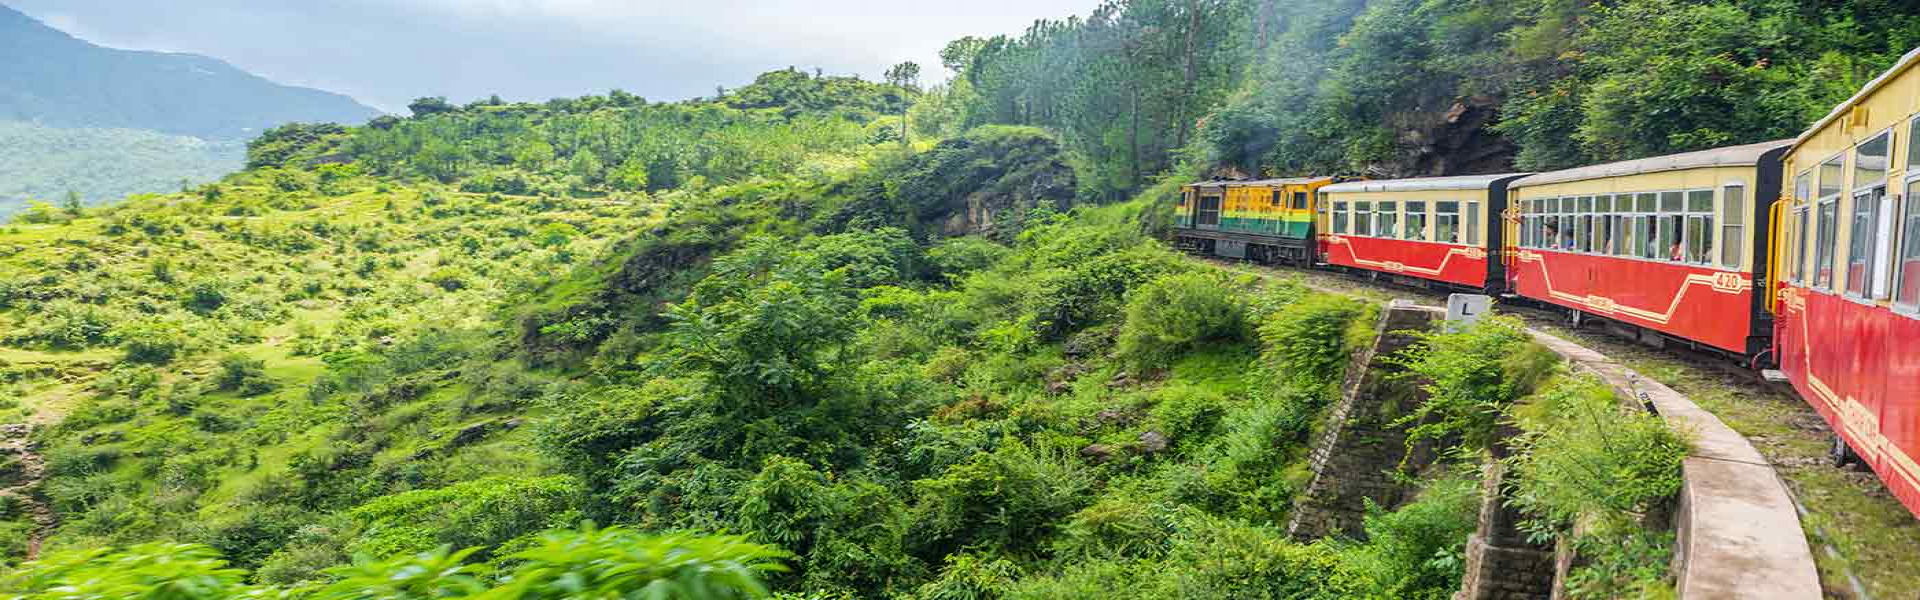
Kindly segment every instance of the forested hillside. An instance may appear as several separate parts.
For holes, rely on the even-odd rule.
[[[1447,173],[1542,167],[1789,134],[1906,45],[1908,21],[1864,18],[1873,3],[1714,2],[1117,0],[1085,18],[1039,22],[1023,36],[959,39],[942,56],[959,75],[927,89],[782,69],[712,98],[660,104],[621,92],[538,103],[415,101],[409,117],[275,127],[248,143],[245,169],[217,182],[98,208],[41,206],[0,227],[0,423],[31,423],[31,450],[0,443],[0,557],[19,571],[0,571],[0,593],[193,588],[195,598],[559,598],[594,592],[672,597],[893,598],[1446,598],[1459,587],[1486,437],[1502,405],[1539,391],[1527,442],[1553,451],[1523,462],[1532,527],[1597,549],[1579,576],[1582,598],[1661,594],[1671,539],[1646,535],[1639,519],[1675,492],[1685,443],[1653,418],[1619,410],[1605,389],[1564,375],[1511,321],[1426,337],[1398,360],[1433,382],[1422,437],[1455,449],[1433,467],[1400,473],[1422,491],[1404,505],[1371,509],[1363,538],[1298,543],[1280,532],[1308,478],[1307,446],[1375,315],[1367,303],[1195,264],[1153,238],[1170,187],[1198,174]],[[1599,495],[1571,474],[1603,460],[1609,478]],[[1631,454],[1595,440],[1631,434]]]
[[[1058,131],[1068,146],[1087,159],[1086,193],[1105,198],[1124,198],[1177,164],[1181,175],[1347,173],[1381,177],[1533,171],[1793,136],[1920,42],[1920,16],[1909,3],[1883,0],[1746,0],[1590,2],[1586,0],[1338,0],[1312,3],[1281,0],[1132,0],[1110,2],[1089,16],[1040,22],[1021,35],[960,39],[942,57],[964,74],[919,111],[966,115],[966,123],[1034,124]]]

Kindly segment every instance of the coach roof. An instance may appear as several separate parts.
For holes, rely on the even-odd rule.
[[[1536,174],[1512,182],[1511,187],[1516,188],[1672,171],[1701,168],[1756,165],[1766,153],[1786,148],[1793,140],[1776,140],[1761,143],[1727,147],[1588,166]]]
[[[1417,178],[1365,181],[1356,181],[1331,185],[1321,188],[1320,192],[1331,193],[1384,192],[1419,191],[1484,190],[1498,182],[1528,175],[1527,173],[1509,173],[1503,174]]]

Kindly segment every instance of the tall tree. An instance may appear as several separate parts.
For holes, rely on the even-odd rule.
[[[901,89],[904,95],[917,91],[918,81],[921,69],[917,62],[907,61],[895,65],[886,71],[885,78],[889,83]],[[909,143],[908,135],[907,110],[909,102],[903,101],[900,105],[899,114],[901,121],[901,136],[902,146]]]

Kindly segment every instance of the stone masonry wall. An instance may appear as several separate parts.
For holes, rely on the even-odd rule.
[[[1336,535],[1358,538],[1364,535],[1363,524],[1367,499],[1387,509],[1398,506],[1410,491],[1390,477],[1389,472],[1398,467],[1407,453],[1405,432],[1388,426],[1400,412],[1425,400],[1416,382],[1397,377],[1405,370],[1386,360],[1417,341],[1409,332],[1427,330],[1436,314],[1403,301],[1394,301],[1381,320],[1372,346],[1356,353],[1348,367],[1341,398],[1331,412],[1310,457],[1313,476],[1305,492],[1297,502],[1287,531],[1294,539],[1307,540]]]

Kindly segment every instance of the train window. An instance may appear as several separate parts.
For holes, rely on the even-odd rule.
[[[1906,166],[1911,167],[1920,166],[1920,153],[1915,152],[1913,146],[1913,141],[1920,138],[1915,136],[1920,136],[1920,119],[1914,119],[1910,125],[1908,140]]]
[[[1744,250],[1745,193],[1743,185],[1726,185],[1722,191],[1723,212],[1721,240],[1721,263],[1723,267],[1739,269],[1742,265],[1742,254]]]
[[[1383,238],[1395,238],[1400,237],[1400,231],[1398,227],[1399,207],[1397,203],[1381,202],[1376,205],[1376,211],[1375,236]]]
[[[1685,236],[1685,256],[1686,262],[1698,264],[1711,264],[1713,260],[1713,239],[1714,233],[1713,198],[1714,194],[1712,190],[1695,190],[1686,192],[1687,217]]]
[[[1684,205],[1682,192],[1673,191],[1671,192],[1660,192],[1660,203],[1659,212],[1666,213],[1677,213],[1682,212]]]
[[[1271,190],[1270,205],[1274,207],[1278,207],[1282,205],[1283,199],[1283,191],[1277,190]]]
[[[1817,223],[1817,233],[1815,262],[1813,276],[1814,280],[1813,287],[1832,291],[1834,282],[1833,273],[1838,230],[1838,199],[1828,199],[1820,202],[1818,206]]]
[[[1851,236],[1847,259],[1846,294],[1863,298],[1869,294],[1869,286],[1873,276],[1871,259],[1874,249],[1877,230],[1879,203],[1868,191],[1854,196],[1849,229]]]
[[[1635,217],[1636,223],[1635,228],[1636,242],[1640,258],[1649,259],[1660,259],[1660,248],[1657,238],[1657,217],[1650,215],[1639,215]]]
[[[1480,224],[1480,203],[1476,202],[1468,202],[1466,205],[1466,211],[1462,218],[1464,218],[1466,223],[1466,243],[1470,245],[1477,245],[1481,244],[1479,222]]]
[[[1333,213],[1332,220],[1332,232],[1336,234],[1344,234],[1349,233],[1349,204],[1345,202],[1336,202],[1332,204]]]
[[[1875,241],[1873,249],[1874,257],[1871,268],[1872,280],[1872,298],[1878,300],[1886,300],[1891,296],[1892,263],[1896,230],[1895,208],[1888,199],[1886,186],[1880,184],[1868,192],[1872,203],[1879,207],[1875,209],[1877,219]]]
[[[1883,133],[1855,148],[1853,187],[1859,188],[1884,182],[1888,173],[1891,133]]]
[[[1713,230],[1713,217],[1709,215],[1688,215],[1687,220],[1687,228],[1685,234],[1685,254],[1687,262],[1698,264],[1710,264],[1712,260]]]
[[[1591,233],[1593,225],[1592,215],[1586,214],[1581,214],[1575,216],[1574,249],[1581,252],[1589,252],[1592,248],[1592,240]],[[1590,208],[1590,199],[1584,199]]]
[[[1920,308],[1920,199],[1915,196],[1920,193],[1920,180],[1907,183],[1902,228],[1900,260],[1898,266],[1896,304],[1910,308]]]
[[[1406,202],[1406,216],[1404,238],[1410,240],[1425,241],[1426,226],[1428,220],[1427,203],[1422,201]]]
[[[1195,218],[1195,225],[1200,226],[1216,227],[1220,224],[1221,202],[1221,196],[1202,196],[1199,201]]]
[[[1294,192],[1293,198],[1292,209],[1297,210],[1303,210],[1307,208],[1307,194],[1304,192]]]
[[[1363,201],[1354,203],[1354,212],[1352,224],[1354,235],[1365,236],[1371,235],[1371,203]]]
[[[1656,194],[1652,193],[1640,193],[1635,196],[1635,212],[1644,213],[1651,213],[1656,212]]]
[[[1434,236],[1433,241],[1451,244],[1460,243],[1460,228],[1459,202],[1437,202],[1435,206],[1434,225]]]
[[[1796,210],[1794,248],[1792,252],[1791,279],[1795,284],[1805,284],[1805,276],[1807,253],[1809,247],[1808,238],[1812,229],[1810,220],[1811,214],[1806,206],[1801,206]]]
[[[1683,241],[1681,237],[1681,231],[1684,225],[1685,216],[1679,215],[1663,215],[1659,216],[1658,229],[1658,241],[1656,258],[1676,262],[1683,260]]]
[[[1823,200],[1829,197],[1836,196],[1844,189],[1843,180],[1843,157],[1837,156],[1819,166],[1819,174],[1818,181],[1819,197]]]
[[[1576,233],[1578,225],[1573,215],[1561,215],[1559,219],[1559,235],[1556,241],[1556,248],[1564,250],[1573,250],[1577,248],[1577,237]]]
[[[1632,220],[1631,216],[1616,214],[1609,217],[1609,224],[1610,230],[1607,250],[1610,255],[1619,256],[1626,256],[1631,248],[1630,231]]]

